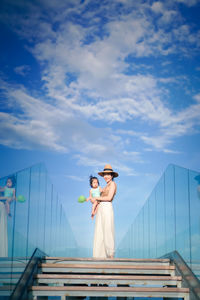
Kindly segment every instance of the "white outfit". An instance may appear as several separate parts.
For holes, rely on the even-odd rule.
[[[93,257],[96,258],[108,258],[112,256],[114,256],[115,249],[114,230],[114,215],[113,210],[112,201],[105,201],[104,203],[102,200],[98,206],[98,210],[96,215],[95,230],[94,236],[93,253]],[[109,185],[102,190],[101,196],[104,196],[108,194],[109,189]]]
[[[0,203],[0,257],[7,257],[8,255],[8,245],[7,222],[7,215],[5,205],[1,200]]]

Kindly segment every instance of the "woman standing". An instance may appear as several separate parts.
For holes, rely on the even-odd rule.
[[[114,172],[111,165],[107,164],[102,172],[97,173],[103,177],[107,184],[103,189],[100,197],[92,198],[91,201],[93,204],[96,200],[99,203],[96,218],[94,238],[93,253],[93,258],[113,258],[115,251],[114,228],[114,217],[112,203],[117,190],[117,186],[113,179],[114,177],[118,177],[118,173]]]

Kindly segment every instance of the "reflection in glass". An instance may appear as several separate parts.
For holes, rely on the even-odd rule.
[[[0,270],[1,276],[0,283],[0,287],[9,286],[6,290],[2,289],[5,296],[9,296],[18,280],[35,248],[38,248],[48,255],[60,256],[61,252],[63,256],[77,256],[77,244],[70,226],[60,201],[59,197],[50,181],[46,170],[44,164],[38,164],[18,172],[12,176],[14,185],[9,187],[7,183],[10,177],[0,178]]]

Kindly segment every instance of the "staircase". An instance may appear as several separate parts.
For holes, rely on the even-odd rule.
[[[39,300],[39,297],[50,296],[59,296],[62,300],[74,297],[74,298],[83,296],[86,297],[133,297],[180,298],[189,299],[189,289],[182,287],[182,280],[181,276],[177,276],[174,265],[170,263],[170,259],[110,259],[102,260],[87,258],[69,258],[45,257],[39,266],[39,270],[34,279],[34,284],[29,288],[28,297],[29,299]]]
[[[10,258],[0,258],[0,300],[3,299],[8,299],[12,293],[12,292],[15,287],[15,286],[23,273],[25,268],[26,267],[28,258],[20,257],[14,259]]]

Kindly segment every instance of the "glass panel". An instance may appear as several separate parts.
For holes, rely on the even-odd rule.
[[[192,269],[196,276],[200,278],[200,191],[200,173],[173,165],[169,165],[150,195],[145,204],[136,217],[130,227],[129,234],[121,245],[120,253],[123,253],[123,247],[129,248],[129,255],[138,258],[154,258],[162,256],[172,251],[177,250],[186,262]]]
[[[165,242],[165,206],[164,187],[164,176],[162,176],[157,185],[155,190],[156,206],[156,227],[157,249],[157,256],[159,257],[164,253],[166,253]]]
[[[189,191],[188,182],[188,170],[175,166],[175,196],[176,218],[176,249],[184,258],[187,263],[190,263],[190,250],[189,225],[190,227],[189,220],[189,200],[188,189]]]
[[[55,191],[49,179],[45,168],[43,164],[39,164],[18,172],[11,177],[14,183],[12,190],[5,190],[8,177],[2,178],[0,180],[0,269],[1,276],[0,281],[0,286],[10,285],[11,286],[1,293],[2,296],[9,296],[18,280],[26,265],[29,258],[37,247],[48,255],[58,255],[62,252],[63,256],[76,256],[78,252],[75,238],[62,206],[58,195]],[[8,195],[14,195],[15,191],[16,197]]]
[[[52,245],[51,244],[50,254],[51,256],[55,256],[55,249],[56,251],[55,247],[56,243],[55,244],[56,240],[56,217],[57,201],[57,193],[53,190],[52,207],[52,241],[51,239]]]
[[[51,244],[52,225],[52,185],[49,179],[47,177],[46,186],[46,202],[45,219],[45,239],[44,252],[48,254],[50,254]]]
[[[166,253],[168,253],[176,249],[175,242],[175,183],[174,179],[175,180],[174,176],[175,176],[174,166],[170,165],[167,169],[164,175],[165,177],[165,195],[166,215]]]
[[[143,258],[144,257],[143,252],[144,251],[143,244],[144,239],[143,232],[144,234],[143,230],[144,226],[143,225],[143,207],[138,216],[138,234],[139,232],[138,239],[138,250],[139,258]]]
[[[45,237],[44,233],[45,233],[44,227],[45,225],[45,219],[46,199],[46,184],[47,176],[46,171],[44,167],[44,165],[40,165],[38,177],[39,182],[38,183],[38,190],[37,209],[37,232],[40,232],[40,234],[37,234],[37,244],[39,249],[44,249],[44,245]]]
[[[17,178],[16,195],[18,200],[16,201],[15,220],[14,242],[14,246],[13,255],[16,256],[22,256],[26,257],[27,244],[28,238],[28,231],[27,233],[28,225],[28,212],[29,204],[30,172],[30,168],[25,170],[17,173]]]
[[[2,288],[1,295],[9,296],[12,291],[12,271],[13,263],[12,259],[13,247],[13,228],[14,224],[15,206],[15,201],[13,201],[16,187],[16,175],[11,176],[0,179],[0,272],[1,276],[0,281],[0,285]],[[4,290],[3,287],[7,285],[9,287]]]
[[[134,234],[135,242],[135,251],[134,251],[136,259],[138,256],[139,258],[140,253],[139,255],[140,251],[139,246],[139,227],[138,216],[135,220],[134,227],[135,228],[134,232],[135,236]]]
[[[150,196],[149,201],[149,221],[150,243],[150,247],[149,251],[150,253],[150,257],[154,257],[153,258],[157,257],[157,247],[156,230],[156,203],[155,196],[155,192],[154,190]]]
[[[144,247],[143,245],[144,249],[144,257],[149,258],[149,202],[147,201],[144,206],[144,216],[143,220],[144,226],[144,243],[143,241]]]
[[[191,236],[191,266],[193,270],[193,271],[197,276],[200,280],[200,174],[197,173],[193,171],[189,171],[189,190],[190,208]]]

